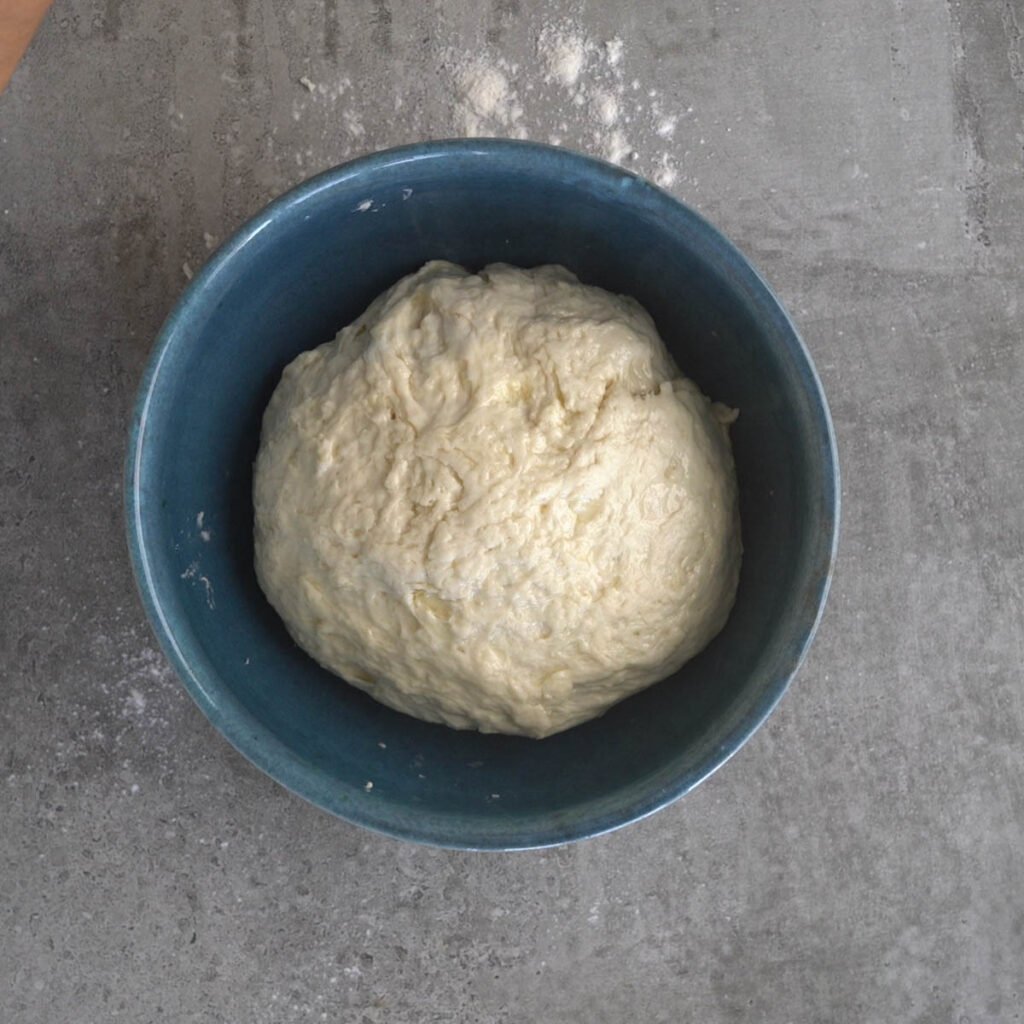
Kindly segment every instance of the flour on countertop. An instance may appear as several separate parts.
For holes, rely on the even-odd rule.
[[[294,165],[304,174],[394,142],[458,136],[477,137],[535,138],[593,153],[611,162],[626,166],[665,188],[697,185],[696,178],[683,173],[676,160],[689,157],[676,135],[680,124],[690,118],[697,122],[692,110],[669,92],[652,87],[631,69],[627,42],[618,36],[603,39],[588,33],[575,17],[561,15],[544,19],[532,38],[520,35],[518,45],[532,47],[534,59],[518,64],[503,53],[500,42],[492,39],[474,50],[453,35],[440,30],[429,51],[440,78],[417,89],[394,92],[395,121],[388,133],[362,120],[361,81],[346,77],[327,82],[311,72],[298,77],[291,102],[294,120],[319,119],[322,140],[293,151]]]
[[[621,130],[616,129],[603,138],[603,154],[609,161],[620,164],[626,161],[632,153],[632,149],[628,140]]]
[[[538,54],[545,68],[545,81],[556,82],[567,89],[576,85],[585,66],[592,46],[583,36],[565,24],[560,26],[547,26],[541,31],[537,45]]]
[[[365,131],[362,121],[359,115],[351,110],[345,110],[342,115],[342,119],[346,129],[352,136],[357,138],[363,136]]]
[[[621,61],[623,53],[624,45],[621,39],[616,36],[604,43],[604,48],[605,58],[608,64],[613,67],[618,66]]]
[[[660,118],[656,130],[659,136],[666,139],[671,139],[674,135],[678,117],[671,115]]]
[[[201,510],[196,517],[196,529],[201,540],[207,543],[211,540],[212,533],[205,525],[205,511]]]
[[[3,780],[7,787],[30,787],[34,795],[45,778],[57,779],[58,787],[70,794],[102,787],[103,793],[132,795],[156,793],[186,765],[197,775],[209,745],[194,728],[195,707],[169,663],[155,646],[150,630],[130,600],[105,610],[75,645],[70,663],[81,685],[67,688],[61,695],[59,731],[53,743],[44,749],[27,745],[19,756],[5,757]],[[69,621],[40,626],[40,633],[56,642],[66,642],[68,626],[80,617],[76,611]],[[41,805],[39,822],[67,831],[58,807],[48,800]],[[177,819],[169,814],[165,823],[172,828]],[[40,690],[40,699],[49,702],[49,692]]]
[[[620,108],[618,100],[614,94],[608,91],[598,90],[593,94],[592,101],[593,109],[602,125],[609,128],[619,119]]]
[[[667,154],[663,154],[659,161],[658,166],[654,174],[654,181],[659,187],[667,189],[671,188],[676,182],[678,177],[678,173],[673,163]]]
[[[635,102],[629,93],[639,91],[640,83],[636,78],[628,88],[622,66],[626,48],[621,38],[615,37],[599,44],[586,37],[578,27],[569,22],[544,26],[537,39],[536,47],[545,82],[564,94],[565,109],[581,111],[585,123],[579,127],[599,154],[610,162],[635,166],[641,155],[629,135],[638,131],[650,139],[671,139],[675,129],[675,117],[670,113],[663,113],[660,104],[652,104],[649,109]],[[669,152],[663,152],[660,157],[650,156],[654,166],[649,169],[640,166],[664,188],[675,182],[677,175]],[[561,125],[556,145],[563,140],[566,127]],[[650,90],[647,97],[654,98],[658,91]]]
[[[215,607],[214,590],[210,579],[199,571],[200,567],[198,561],[192,561],[179,578],[185,580],[198,582],[203,585],[208,608],[212,611]]]
[[[501,128],[514,137],[525,138],[527,133],[519,124],[523,114],[523,108],[516,92],[510,84],[508,74],[516,72],[515,66],[502,63],[489,63],[479,59],[456,66],[455,77],[456,96],[455,113],[457,128],[467,137],[501,134]]]

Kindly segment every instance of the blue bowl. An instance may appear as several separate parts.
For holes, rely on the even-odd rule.
[[[687,207],[630,173],[567,151],[518,141],[464,140],[426,143],[380,153],[321,174],[270,204],[222,247],[187,289],[165,324],[143,379],[131,429],[126,498],[129,541],[139,589],[160,643],[208,719],[249,759],[294,792],[349,821],[404,839],[457,848],[510,849],[559,844],[616,828],[658,810],[695,786],[736,752],[775,706],[808,649],[826,598],[837,541],[839,497],[836,448],[826,402],[808,353],[779,302],[748,262],[722,235]],[[745,553],[736,605],[724,630],[706,651],[671,678],[614,707],[603,717],[542,741],[455,731],[390,711],[322,669],[293,643],[259,588],[253,570],[251,475],[264,408],[284,366],[298,353],[326,341],[399,278],[438,257],[476,268],[498,260],[521,266],[562,263],[586,282],[635,297],[649,310],[680,367],[708,394],[741,410],[732,435],[739,480]]]

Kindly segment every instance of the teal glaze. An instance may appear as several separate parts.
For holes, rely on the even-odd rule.
[[[243,754],[285,786],[333,814],[392,836],[453,848],[512,849],[562,843],[606,831],[649,814],[687,792],[732,756],[770,713],[805,655],[826,598],[838,536],[838,460],[826,402],[810,358],[780,303],[740,253],[700,216],[650,184],[616,167],[546,146],[494,139],[426,143],[376,154],[319,175],[269,205],[222,247],[188,287],[162,329],[142,383],[131,429],[125,492],[129,542],[140,593],[160,643],[206,716]],[[741,410],[732,434],[739,477],[745,553],[737,604],[724,631],[705,652],[670,679],[616,706],[602,718],[543,741],[461,732],[423,723],[384,708],[320,668],[293,644],[257,585],[252,566],[251,472],[263,410],[284,365],[300,352],[327,340],[397,279],[435,257],[477,268],[496,260],[522,266],[563,263],[587,282],[636,297],[651,313],[679,364],[710,395]]]

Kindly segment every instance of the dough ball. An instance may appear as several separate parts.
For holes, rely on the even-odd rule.
[[[260,584],[297,642],[323,665],[396,710],[453,727],[544,737],[590,719],[630,694],[670,674],[704,647],[724,624],[736,591],[741,551],[734,466],[726,430],[729,411],[711,404],[674,366],[648,314],[635,302],[583,284],[560,266],[526,270],[496,264],[475,275],[447,262],[432,262],[385,293],[334,340],[300,356],[287,367],[266,411],[255,473],[256,566]]]

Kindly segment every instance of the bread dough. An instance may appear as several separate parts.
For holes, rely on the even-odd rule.
[[[674,366],[648,314],[635,301],[584,285],[561,266],[526,270],[495,264],[476,275],[450,263],[433,261],[389,290],[332,341],[299,356],[287,367],[266,411],[255,473],[256,567],[260,584],[297,642],[323,665],[394,709],[449,726],[542,737],[580,723],[679,668],[721,629],[735,596],[741,551],[734,466],[726,430],[731,411],[713,404]]]

